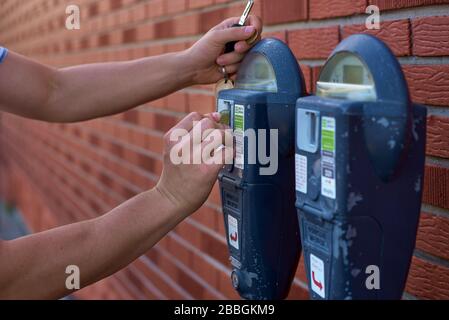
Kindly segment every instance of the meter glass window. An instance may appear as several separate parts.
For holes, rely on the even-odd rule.
[[[274,70],[271,64],[264,55],[257,53],[252,53],[245,59],[240,68],[236,81],[236,88],[248,90],[260,91],[267,92],[272,92],[276,93],[278,90],[277,82]]]
[[[233,111],[234,101],[230,100],[226,100],[220,99],[218,101],[218,106],[217,110],[220,114],[221,116],[220,123],[230,126],[232,125],[231,120],[231,115]]]
[[[319,80],[317,83],[317,96],[341,99],[363,101],[373,101],[377,100],[377,96],[375,86],[371,72],[359,57],[351,53],[344,52],[338,53],[330,59],[324,67]]]

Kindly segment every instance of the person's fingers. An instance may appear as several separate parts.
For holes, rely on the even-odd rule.
[[[211,130],[208,132],[206,132],[207,136],[205,136],[203,140],[201,145],[203,150],[207,150],[206,149],[211,151],[210,153],[206,155],[206,160],[212,157],[213,155],[213,151],[225,143],[225,130],[214,129],[216,130]]]
[[[246,40],[250,38],[256,31],[255,27],[251,26],[245,26],[241,27],[233,27],[221,30],[214,30],[211,35],[213,37],[213,41],[219,46],[223,46],[229,42],[235,41]]]
[[[209,130],[205,135],[204,139],[202,143],[202,147],[208,146],[209,148],[213,148],[213,151],[217,149],[221,146],[229,147],[232,148],[233,146],[234,137],[233,136],[232,129],[217,129],[213,130]]]
[[[197,112],[193,112],[189,114],[178,123],[178,124],[174,126],[171,130],[176,129],[182,129],[187,130],[188,133],[193,127],[195,122],[201,121],[203,118],[203,116]]]
[[[229,148],[232,153],[233,145],[233,137],[232,130],[228,129],[224,130],[212,130],[208,136],[203,140],[202,147],[202,154],[203,160],[206,164],[217,163],[225,164],[224,159],[216,158],[215,157],[215,161],[212,160],[217,152],[219,152],[224,148]],[[222,162],[214,162],[220,160]]]
[[[210,119],[216,122],[219,123],[219,122],[221,118],[221,114],[218,112],[213,112],[215,113],[210,113],[203,116],[205,117],[212,118]]]
[[[251,26],[253,26],[257,31],[259,35],[261,35],[263,30],[263,24],[262,19],[257,16],[253,15],[249,15],[247,20],[246,25]]]
[[[250,50],[255,44],[261,40],[261,35],[259,34],[255,40],[253,42],[249,43],[248,44],[248,40],[244,41],[240,41],[236,43],[235,47],[235,51],[238,53],[244,54]]]
[[[188,138],[188,133],[192,128],[195,122],[200,121],[203,117],[197,112],[192,112],[184,118],[164,135],[164,139],[166,147],[170,148],[175,144],[181,141],[186,137]]]
[[[204,118],[194,126],[190,133],[190,134],[193,139],[193,143],[198,145],[202,143],[202,141],[207,135],[203,134],[208,130],[213,129],[221,129],[222,125],[209,118]],[[196,136],[196,134],[201,135],[198,137],[193,137],[194,133]]]
[[[223,147],[217,149],[213,156],[210,160],[214,165],[214,170],[220,170],[223,166],[224,165],[233,163],[234,155],[234,148],[227,147],[223,146]]]
[[[244,54],[233,51],[234,52],[227,53],[222,55],[217,58],[216,63],[221,66],[231,65],[234,64],[238,63],[242,61],[244,57]]]
[[[239,23],[240,17],[232,17],[225,20],[216,26],[211,29],[212,31],[215,30],[221,30],[229,28],[233,26],[234,25]]]
[[[239,63],[236,64],[225,66],[225,69],[228,74],[231,75],[236,74],[239,69],[241,64]]]

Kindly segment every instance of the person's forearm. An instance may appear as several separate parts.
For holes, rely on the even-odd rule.
[[[185,52],[180,52],[126,62],[105,63],[86,65],[62,69],[57,72],[56,87],[47,107],[48,121],[69,122],[85,120],[118,113],[147,102],[158,99],[171,93],[193,84],[195,70],[191,70]]]
[[[65,272],[68,265],[77,265],[80,270],[80,278],[82,287],[106,277],[119,270],[147,251],[182,220],[188,213],[180,212],[166,197],[162,196],[156,188],[130,200],[105,215],[95,219],[62,227],[8,242],[4,242],[0,248],[1,257],[0,266],[0,299],[18,298],[35,299],[49,299],[59,298],[71,292],[65,286],[65,281],[68,276]]]

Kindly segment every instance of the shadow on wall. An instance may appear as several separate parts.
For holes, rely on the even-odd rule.
[[[14,239],[30,234],[29,228],[27,227],[21,214],[16,208],[3,202],[0,199],[0,239],[5,240],[10,240]]]

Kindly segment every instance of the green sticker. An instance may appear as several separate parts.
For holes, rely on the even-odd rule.
[[[235,167],[244,170],[244,160],[245,148],[244,144],[245,112],[245,108],[243,105],[235,104],[234,111],[234,126],[235,148],[236,149],[235,164],[234,162]]]
[[[322,120],[322,135],[321,133],[322,141],[322,150],[325,151],[334,152],[335,150],[335,119],[331,118],[323,117]]]
[[[244,107],[241,105],[235,105],[234,124],[234,129],[236,130],[240,130],[244,131]]]
[[[335,139],[336,129],[336,122],[335,118],[329,117],[322,117],[321,124],[321,168],[322,172],[321,183],[321,191],[322,195],[332,199],[336,199],[336,143]]]

